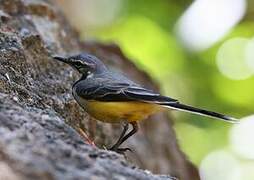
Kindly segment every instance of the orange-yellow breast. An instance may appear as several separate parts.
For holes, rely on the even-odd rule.
[[[153,114],[157,112],[161,109],[160,106],[153,104],[141,102],[110,102],[92,101],[88,101],[85,107],[85,109],[90,115],[98,120],[105,122],[113,123],[117,123],[123,121],[129,121],[127,122],[137,121],[145,119],[152,114]]]

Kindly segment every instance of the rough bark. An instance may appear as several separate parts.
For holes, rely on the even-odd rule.
[[[53,1],[41,0],[0,0],[0,136],[0,179],[93,179],[170,179],[170,176],[155,175],[139,169],[128,163],[121,155],[87,145],[73,128],[80,127],[91,136],[99,147],[107,146],[115,141],[121,130],[120,125],[114,125],[99,123],[95,121],[84,112],[73,99],[71,93],[71,85],[80,76],[68,66],[55,61],[51,58],[51,54],[66,54],[83,51],[91,52],[104,60],[110,67],[123,72],[131,78],[147,87],[158,90],[156,86],[147,75],[139,70],[123,55],[118,47],[114,45],[104,45],[96,43],[80,43],[77,34],[66,21]],[[144,169],[148,169],[157,173],[168,173],[181,179],[198,179],[197,171],[187,160],[179,149],[172,126],[172,121],[164,114],[158,114],[150,119],[142,122],[140,132],[128,141],[126,145],[132,147],[135,151],[127,156],[130,160]]]

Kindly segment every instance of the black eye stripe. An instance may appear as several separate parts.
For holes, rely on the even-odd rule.
[[[75,62],[74,60],[74,64],[77,66],[83,66],[85,64],[79,61],[77,61]]]
[[[78,68],[87,67],[88,66],[89,67],[93,67],[94,64],[91,62],[86,62],[76,59],[72,58],[71,61],[73,65],[74,66]]]

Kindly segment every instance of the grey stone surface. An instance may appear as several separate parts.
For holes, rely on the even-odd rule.
[[[127,155],[127,160],[122,156],[112,152],[92,147],[85,142],[73,128],[80,127],[90,135],[101,149],[105,146],[112,144],[119,135],[121,128],[117,125],[98,123],[82,110],[74,100],[71,94],[71,84],[80,77],[71,67],[54,61],[51,57],[52,54],[68,54],[83,51],[91,52],[104,60],[110,67],[123,72],[138,82],[148,87],[158,90],[149,77],[143,72],[139,70],[125,57],[116,45],[104,45],[96,43],[81,43],[78,39],[78,35],[67,22],[53,0],[0,0],[0,173],[0,180],[33,179],[154,179],[170,179],[169,176],[154,175],[148,171],[137,168],[148,169],[154,172],[169,174],[185,179],[197,179],[197,170],[186,159],[178,147],[171,121],[165,113],[153,117],[153,121],[149,120],[142,123],[140,132],[129,141],[127,145],[134,149],[134,153]],[[131,165],[128,160],[136,165]]]
[[[5,94],[0,94],[0,138],[0,170],[5,166],[6,171],[0,173],[0,179],[5,179],[2,177],[10,177],[8,179],[68,179],[151,179],[170,179],[170,176],[160,176],[154,175],[146,171],[141,170],[127,163],[123,156],[105,150],[101,150],[92,147],[84,143],[83,139],[70,127],[64,123],[63,119],[59,118],[59,115],[50,109],[43,109],[27,107],[22,107],[18,105]]]

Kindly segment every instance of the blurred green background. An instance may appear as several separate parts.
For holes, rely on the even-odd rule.
[[[242,0],[199,0],[193,1],[185,0],[75,0],[73,1],[65,1],[65,10],[74,26],[79,29],[84,40],[95,40],[109,43],[113,42],[118,44],[126,55],[131,59],[142,69],[148,72],[161,85],[163,94],[176,98],[185,103],[238,117],[249,116],[254,113],[254,16],[254,2]],[[246,118],[247,125],[233,127],[229,124],[204,117],[196,116],[184,113],[174,112],[175,127],[180,146],[192,162],[199,166],[201,175],[208,177],[210,172],[206,167],[213,169],[213,174],[222,170],[217,168],[219,162],[210,161],[209,159],[225,159],[223,173],[229,165],[229,172],[234,168],[234,173],[222,175],[222,179],[231,179],[231,175],[237,179],[254,179],[253,173],[254,169],[253,155],[254,151],[252,139],[253,117]],[[238,145],[246,149],[239,152]],[[241,133],[233,136],[232,132]]]

